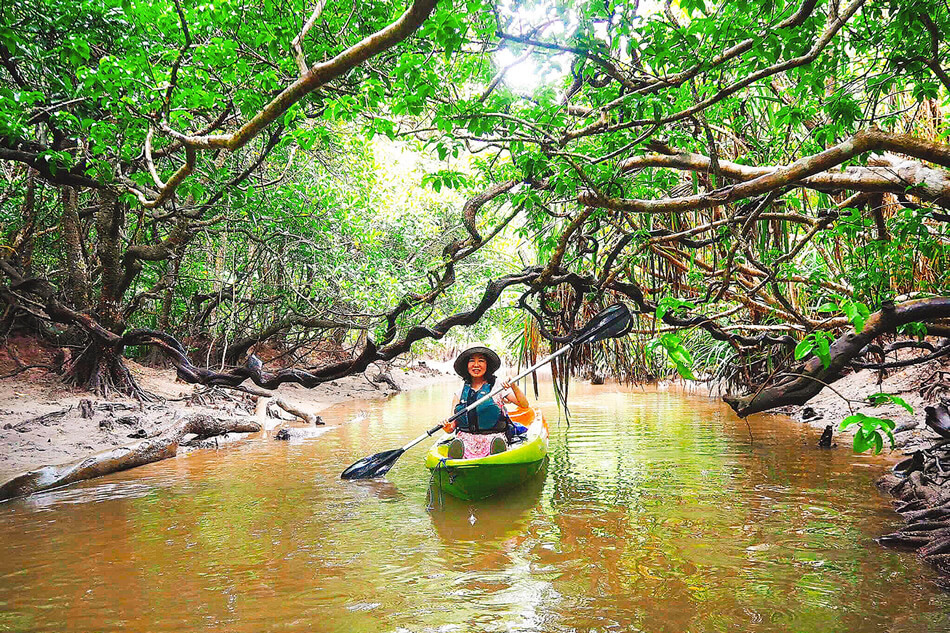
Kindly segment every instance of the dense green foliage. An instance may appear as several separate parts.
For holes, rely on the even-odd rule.
[[[108,338],[75,315],[84,312],[115,335],[134,325],[167,332],[206,354],[204,360],[234,365],[262,339],[281,350],[326,337],[361,348],[367,339],[389,346],[380,359],[482,317],[510,323],[510,311],[489,309],[516,304],[532,311],[514,325],[526,355],[544,338],[563,334],[607,302],[624,299],[639,311],[637,337],[583,353],[589,367],[630,377],[715,375],[752,388],[756,395],[733,405],[743,413],[779,405],[801,391],[795,377],[829,383],[878,345],[895,337],[944,332],[939,320],[950,316],[946,208],[950,203],[947,49],[950,15],[946,3],[866,1],[617,3],[607,2],[461,2],[280,4],[34,0],[7,6],[1,22],[0,153],[6,172],[0,211],[11,283],[5,325],[43,326],[48,317],[102,343]],[[30,301],[19,289],[30,276],[48,280],[75,313],[62,312],[43,291]],[[849,331],[869,339],[858,348],[841,337]],[[415,171],[395,166],[419,158]]]
[[[357,105],[351,92],[381,95],[368,73],[358,73],[284,114],[276,134],[234,157],[203,162],[196,176],[182,182],[167,213],[129,214],[125,244],[163,244],[168,248],[137,274],[124,297],[137,303],[128,324],[161,329],[191,341],[210,337],[216,344],[264,332],[308,335],[307,322],[319,317],[317,335],[332,321],[346,328],[372,326],[374,319],[357,316],[382,314],[441,264],[441,247],[461,225],[454,208],[462,204],[456,195],[421,190],[424,165],[405,175],[390,144],[375,143],[353,121]],[[35,157],[53,179],[68,173],[109,185],[154,186],[141,161],[147,129],[160,112],[175,129],[204,128],[221,118],[251,117],[297,70],[285,47],[300,29],[299,16],[287,6],[224,4],[176,7],[175,3],[20,3],[5,15],[2,44],[16,79],[4,85],[0,123],[6,144],[45,143]],[[0,218],[7,241],[27,241],[26,269],[67,287],[60,201],[54,190],[28,170],[14,169],[9,175]],[[389,21],[395,13],[378,5],[354,21],[350,7],[326,7],[322,36],[307,38],[308,57],[325,58]],[[159,177],[166,181],[179,166],[175,160],[156,160]],[[330,27],[350,23],[344,38],[326,37]],[[94,244],[97,236],[87,220],[85,238]],[[234,180],[260,160],[260,165],[239,183]],[[132,209],[140,205],[128,192],[122,196]],[[175,235],[186,224],[188,236]],[[95,204],[95,192],[84,203]],[[49,142],[51,132],[62,140]]]

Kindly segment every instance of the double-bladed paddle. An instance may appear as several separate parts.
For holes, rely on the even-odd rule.
[[[532,373],[545,364],[581,344],[597,342],[609,338],[615,338],[627,333],[632,325],[632,318],[628,308],[623,304],[614,304],[597,314],[582,328],[576,331],[571,342],[510,380],[514,382]],[[349,466],[340,476],[344,479],[370,479],[384,476],[403,453],[437,432],[442,428],[444,424],[440,423],[402,447],[397,449],[381,452],[362,459]],[[490,393],[480,398],[449,418],[447,422],[454,421],[502,391],[505,387],[498,387]]]

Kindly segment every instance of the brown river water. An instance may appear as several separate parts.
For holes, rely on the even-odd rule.
[[[757,416],[742,422],[719,400],[656,389],[574,386],[571,395],[571,423],[560,420],[550,392],[539,399],[552,427],[550,461],[544,476],[503,496],[477,503],[434,498],[435,509],[427,509],[428,475],[421,463],[427,442],[402,457],[385,481],[341,482],[338,474],[358,457],[399,446],[433,425],[447,408],[453,383],[402,394],[387,401],[350,403],[323,412],[324,419],[347,422],[314,439],[293,443],[257,439],[216,451],[203,451],[0,506],[0,631],[258,632],[263,631],[415,632],[522,631],[563,632],[644,631],[920,632],[950,631],[950,596],[933,587],[933,574],[910,553],[885,550],[872,540],[900,523],[872,482],[887,464],[881,457],[854,456],[849,448],[817,449],[818,432],[782,417]]]

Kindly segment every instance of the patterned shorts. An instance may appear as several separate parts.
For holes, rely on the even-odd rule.
[[[506,440],[506,433],[502,432],[489,434],[473,434],[460,431],[457,434],[457,438],[461,440],[464,446],[464,459],[479,458],[489,456],[491,443],[494,438],[499,437]]]

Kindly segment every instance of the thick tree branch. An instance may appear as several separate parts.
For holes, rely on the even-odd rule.
[[[599,195],[589,190],[582,191],[577,199],[582,205],[640,213],[667,214],[709,208],[765,194],[784,187],[793,186],[802,180],[825,171],[867,152],[884,150],[905,154],[950,168],[950,145],[926,141],[907,135],[888,133],[875,128],[857,132],[852,138],[815,155],[804,157],[787,166],[781,167],[755,178],[709,192],[687,197],[653,200],[612,198]]]
[[[896,305],[890,305],[870,316],[859,334],[853,330],[838,338],[830,347],[830,363],[826,368],[817,357],[811,357],[797,373],[803,375],[780,385],[763,388],[751,395],[743,396],[727,395],[724,400],[742,417],[786,405],[802,405],[819,392],[824,385],[832,383],[841,377],[842,373],[872,340],[883,334],[893,332],[897,327],[909,323],[950,317],[950,296],[911,301]]]
[[[35,169],[42,178],[50,183],[78,187],[87,187],[97,189],[105,187],[103,184],[85,175],[86,165],[82,163],[73,166],[68,169],[59,169],[46,152],[50,149],[40,144],[28,141],[11,139],[0,135],[0,160],[7,160],[26,164]]]
[[[302,42],[321,14],[326,4],[326,0],[318,0],[309,18],[303,26],[300,32],[293,40],[291,46],[294,53],[294,59],[298,68],[300,77],[304,77],[308,71],[308,67],[302,47]]]
[[[186,160],[154,200],[148,200],[145,195],[133,187],[129,190],[138,197],[143,206],[153,208],[162,204],[171,198],[176,188],[193,171],[196,149],[222,149],[233,152],[242,147],[304,97],[336,78],[344,75],[358,65],[401,42],[417,30],[429,16],[439,0],[415,0],[408,10],[396,21],[362,40],[328,61],[315,64],[303,75],[262,108],[254,117],[233,133],[216,135],[195,136],[179,133],[161,122],[158,129],[184,145],[186,149]]]
[[[826,171],[801,179],[792,185],[822,191],[835,191],[878,192],[898,194],[907,193],[944,206],[950,206],[950,172],[931,168],[920,163],[885,154],[875,159],[875,164],[868,166],[849,166],[839,171]],[[705,173],[712,169],[712,162],[709,157],[693,153],[684,152],[670,155],[660,154],[650,154],[625,160],[619,165],[620,173],[632,173],[648,167],[664,168]],[[722,175],[730,179],[744,182],[774,174],[783,167],[765,167],[744,165],[719,159],[718,164]]]

